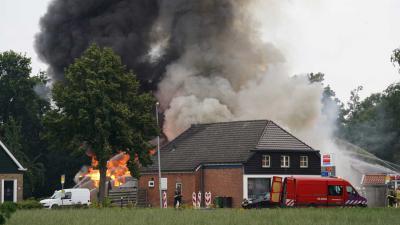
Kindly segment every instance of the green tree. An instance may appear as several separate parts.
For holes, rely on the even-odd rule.
[[[337,126],[341,126],[342,123],[344,118],[343,119],[344,113],[344,106],[342,102],[336,97],[336,93],[333,91],[329,85],[325,86],[324,87],[322,95],[321,100],[323,104],[322,112],[331,119],[334,120]],[[319,83],[324,86],[325,75],[324,73],[319,72],[317,73],[311,73],[307,74],[307,77],[311,84],[312,83]]]
[[[147,142],[158,133],[154,116],[155,100],[152,95],[145,93],[140,93],[138,81],[132,72],[128,72],[118,56],[109,48],[101,48],[93,43],[78,59],[65,70],[65,80],[54,85],[52,92],[55,108],[46,117],[45,121],[47,129],[45,137],[50,140],[55,140],[52,145],[64,146],[70,150],[91,151],[99,162],[100,179],[99,200],[103,201],[105,193],[107,159],[121,151],[127,152],[130,156],[128,166],[132,173],[137,174],[137,163],[134,158],[138,158],[140,163],[145,165],[151,162],[148,151],[151,147]]]
[[[343,137],[349,141],[370,151],[382,158],[389,161],[399,163],[400,161],[400,118],[399,114],[400,106],[400,83],[389,85],[389,87],[381,93],[372,94],[361,102],[357,96],[356,91],[353,91],[352,100],[348,103],[352,105],[346,118],[342,132]]]
[[[12,145],[11,149],[18,159],[22,162],[25,167],[29,167],[25,162],[33,162],[37,163],[38,157],[45,151],[46,147],[39,137],[43,129],[42,122],[42,118],[49,107],[49,103],[35,92],[35,88],[44,87],[46,83],[44,72],[34,76],[31,75],[30,59],[24,55],[12,51],[0,52],[0,136],[5,138],[5,142]],[[40,182],[31,183],[30,180],[37,180],[37,176],[41,176],[40,172],[29,175],[31,171],[23,175],[28,177],[27,181],[24,186],[29,190],[24,192],[24,196],[30,196],[32,191],[39,190]]]
[[[400,48],[396,48],[398,49],[393,50],[391,57],[391,61],[394,65],[399,67],[400,68]],[[399,73],[400,71],[400,70],[399,68]]]
[[[36,187],[40,187],[44,184],[45,174],[45,168],[43,163],[38,160],[41,156],[41,152],[36,156],[31,158],[23,151],[22,144],[23,142],[21,132],[21,125],[16,120],[11,117],[8,122],[3,125],[5,143],[13,154],[26,169],[28,170],[24,172],[25,179],[24,186],[24,193],[33,193]]]
[[[315,73],[311,73],[307,74],[307,76],[308,80],[312,83],[316,83],[314,82],[320,83],[322,84],[324,80],[325,74],[321,73],[322,72],[319,72]]]

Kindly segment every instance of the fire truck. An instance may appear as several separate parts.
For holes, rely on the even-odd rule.
[[[258,201],[244,200],[242,204],[243,208],[274,207],[346,207],[344,206],[353,207],[367,207],[367,199],[361,196],[349,182],[343,179],[334,177],[287,177],[284,179],[281,177],[274,176],[272,182],[271,191],[268,198],[263,201]]]

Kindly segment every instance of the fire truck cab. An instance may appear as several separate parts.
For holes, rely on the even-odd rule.
[[[276,187],[282,186],[280,191],[274,193],[282,193],[279,196],[279,202],[281,206],[292,207],[312,206],[315,207],[354,206],[360,206],[364,207],[367,206],[367,199],[361,196],[349,182],[343,179],[339,178],[309,177],[286,177],[282,185],[275,184]],[[278,182],[283,180],[274,176],[273,182]],[[277,197],[273,198],[274,190],[271,193],[271,200],[277,200]]]

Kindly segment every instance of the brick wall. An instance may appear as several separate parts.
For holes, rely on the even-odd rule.
[[[2,183],[1,181],[4,180],[12,180],[17,179],[17,201],[21,201],[23,198],[23,174],[0,174],[0,199],[1,201],[1,197],[3,193],[1,193],[2,187],[1,188]]]
[[[176,183],[182,183],[182,198],[183,204],[191,204],[192,200],[191,201],[192,191],[199,191],[199,182],[197,178],[196,180],[197,173],[163,173],[162,176],[163,178],[167,178],[167,183],[168,187],[167,194],[167,198],[168,208],[173,206],[175,187]],[[140,189],[147,189],[148,200],[152,207],[159,207],[159,192],[158,174],[147,174],[141,176],[138,183]],[[148,187],[148,182],[153,177],[155,184],[153,188]]]
[[[212,194],[212,203],[215,196],[222,196],[233,197],[232,201],[233,207],[240,207],[243,196],[243,174],[241,166],[240,168],[204,168],[204,191],[211,192]],[[198,192],[201,188],[201,169],[197,171],[189,173],[163,173],[162,177],[168,179],[168,188],[167,192],[168,204],[169,208],[173,206],[175,186],[177,182],[182,183],[182,188],[183,204],[192,204],[192,192]],[[138,182],[139,188],[147,190],[149,203],[154,207],[159,207],[158,175],[155,173],[151,174],[142,175]],[[148,182],[152,177],[156,183],[153,188],[148,187]],[[203,194],[203,202],[204,200],[204,192]]]
[[[241,207],[241,203],[243,199],[243,174],[241,166],[240,168],[227,168],[209,169],[205,169],[204,172],[205,179],[204,180],[204,191],[212,193],[212,201],[213,203],[216,196],[221,196],[232,197],[232,205],[237,208]]]

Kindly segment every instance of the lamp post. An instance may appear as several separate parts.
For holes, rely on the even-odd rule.
[[[159,190],[160,204],[160,208],[163,208],[162,199],[161,181],[161,169],[160,152],[160,137],[158,133],[157,138],[157,150],[158,166],[159,186]],[[158,101],[156,104],[156,113],[157,127],[159,127],[158,111],[159,103]]]

